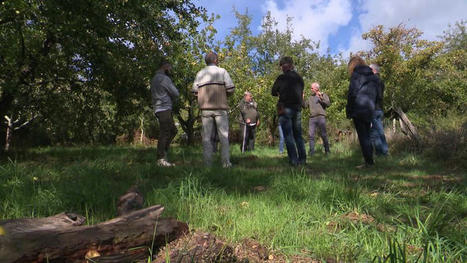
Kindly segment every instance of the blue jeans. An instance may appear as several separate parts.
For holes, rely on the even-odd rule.
[[[302,137],[301,116],[301,112],[290,108],[284,108],[284,114],[279,116],[279,122],[283,132],[289,160],[289,163],[293,165],[305,164],[306,160],[306,152],[304,142]]]
[[[278,125],[279,137],[279,152],[282,154],[284,150],[284,137],[282,129],[280,124]]]
[[[370,136],[371,142],[375,150],[375,154],[378,155],[387,155],[388,151],[388,144],[387,144],[384,132],[383,121],[384,112],[380,110],[376,110],[374,119],[372,121],[372,126],[370,132]]]

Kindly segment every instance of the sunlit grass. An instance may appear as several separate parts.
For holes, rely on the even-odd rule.
[[[260,147],[253,153],[241,154],[236,144],[231,147],[234,169],[223,169],[217,166],[205,168],[202,163],[202,150],[198,147],[175,147],[170,157],[178,166],[174,168],[160,168],[155,165],[156,148],[132,147],[110,147],[42,148],[14,154],[0,164],[0,215],[2,219],[48,216],[65,211],[75,212],[86,216],[90,225],[116,216],[115,202],[131,185],[138,185],[146,200],[146,205],[162,204],[166,207],[165,216],[172,216],[189,223],[190,227],[214,233],[232,242],[253,238],[271,248],[286,254],[305,254],[315,258],[362,262],[403,258],[409,262],[418,259],[422,262],[463,262],[466,258],[467,205],[465,171],[449,169],[414,153],[401,153],[385,158],[377,158],[375,168],[359,170],[354,167],[363,161],[357,149],[336,143],[330,156],[326,156],[320,152],[308,159],[306,167],[292,168],[287,164],[286,155],[279,155],[277,149]]]

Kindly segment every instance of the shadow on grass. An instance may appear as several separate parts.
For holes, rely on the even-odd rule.
[[[0,178],[2,185],[10,186],[14,176],[8,169],[17,169],[25,181],[16,187],[16,196],[44,195],[44,191],[48,189],[51,200],[59,199],[64,200],[48,207],[46,213],[58,213],[64,210],[82,212],[87,209],[99,210],[103,208],[109,213],[113,213],[117,198],[132,185],[138,185],[143,194],[172,187],[176,189],[183,181],[195,176],[205,190],[221,191],[228,195],[242,196],[270,194],[281,194],[296,202],[311,201],[314,197],[326,204],[334,205],[338,202],[358,202],[362,192],[371,193],[389,191],[409,192],[421,189],[436,191],[456,190],[465,193],[466,176],[410,154],[403,154],[376,160],[377,164],[370,169],[358,169],[354,167],[363,161],[360,152],[355,150],[347,154],[335,153],[328,156],[318,153],[308,158],[306,166],[294,167],[289,166],[286,155],[281,155],[269,148],[260,148],[251,153],[240,153],[235,145],[231,146],[233,169],[224,169],[219,166],[219,154],[216,155],[216,165],[210,168],[203,167],[201,147],[174,147],[170,157],[178,166],[174,168],[161,168],[156,165],[156,148],[130,147],[56,147],[14,152],[10,154],[10,161],[3,160],[1,164],[5,175]],[[4,187],[0,194],[1,199],[15,198],[8,195],[8,189]],[[407,194],[406,198],[407,203],[415,202],[420,196]],[[310,196],[305,187],[317,188],[314,195]],[[23,197],[26,212],[28,205],[28,198]],[[328,184],[319,185],[320,181]]]

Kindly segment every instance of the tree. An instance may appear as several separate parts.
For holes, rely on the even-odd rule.
[[[430,67],[430,63],[436,56],[442,48],[442,43],[435,41],[429,41],[421,39],[422,32],[415,28],[407,28],[402,24],[395,27],[390,28],[386,31],[382,25],[376,26],[368,32],[362,35],[363,39],[367,39],[372,42],[373,48],[369,51],[364,53],[368,60],[376,63],[381,66],[381,76],[386,85],[385,96],[386,105],[390,104],[390,107],[400,107],[405,111],[417,110],[420,111],[426,110],[427,100],[431,99],[430,95],[424,96],[420,96],[420,94],[425,94],[427,84],[425,76]]]
[[[198,17],[204,14],[206,10],[197,7],[188,0],[174,1],[170,0],[158,1],[143,0],[133,1],[52,0],[46,1],[21,1],[2,1],[0,16],[0,115],[16,115],[20,111],[26,119],[39,112],[40,126],[58,141],[87,142],[113,140],[116,134],[136,125],[138,112],[148,103],[147,86],[148,80],[161,56],[165,54],[170,42],[181,41],[184,30],[194,29],[199,25]]]

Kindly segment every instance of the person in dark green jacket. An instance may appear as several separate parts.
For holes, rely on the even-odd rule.
[[[244,94],[244,98],[239,102],[238,108],[240,112],[239,120],[240,124],[240,128],[242,133],[242,137],[241,152],[250,151],[254,150],[255,138],[255,132],[256,128],[259,124],[260,120],[259,119],[259,114],[257,110],[257,103],[253,99],[251,92],[246,91]]]

